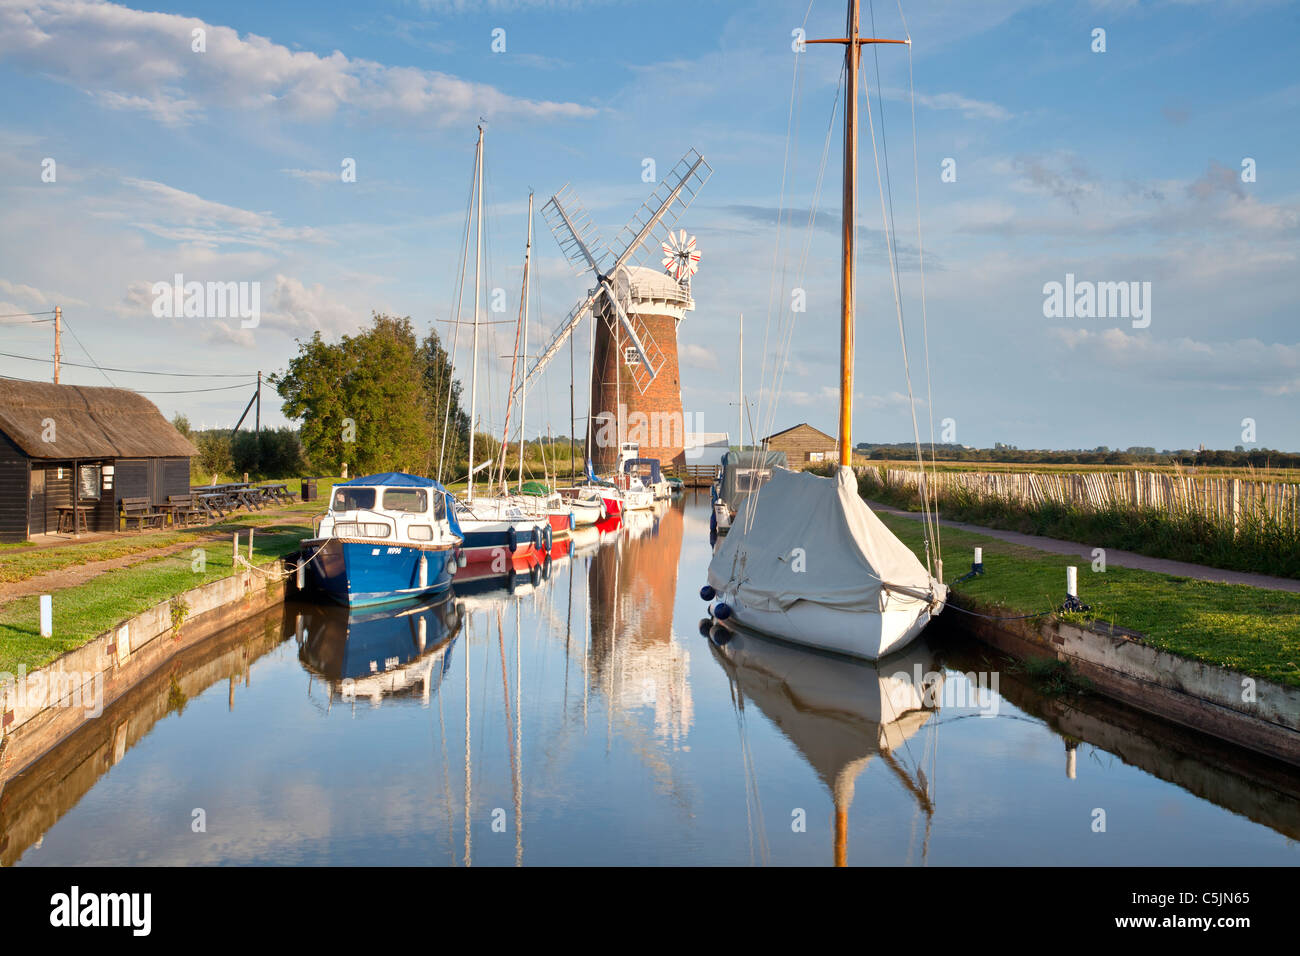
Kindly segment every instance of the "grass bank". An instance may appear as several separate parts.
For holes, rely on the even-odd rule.
[[[939,502],[939,512],[944,518],[988,527],[1067,540],[1098,547],[1120,549],[1154,557],[1178,560],[1212,567],[1300,579],[1300,539],[1295,531],[1249,514],[1244,515],[1237,535],[1197,514],[1175,515],[1161,510],[1112,507],[1093,510],[1052,502],[1032,506],[957,490],[946,493]],[[859,478],[859,490],[863,497],[915,512],[921,509],[918,493],[912,488],[900,488],[881,480],[878,472],[870,468]]]
[[[15,673],[21,664],[29,670],[45,665],[101,633],[147,609],[195,587],[230,575],[234,569],[230,540],[196,543],[195,547],[128,567],[108,571],[74,588],[54,592],[53,609],[54,637],[44,638],[39,635],[39,597],[18,598],[0,607],[0,672]],[[254,564],[264,565],[297,549],[300,539],[310,531],[310,525],[280,522],[254,535]]]
[[[1183,656],[1234,669],[1291,686],[1300,686],[1300,594],[1204,581],[1112,566],[1097,574],[1079,560],[956,529],[942,529],[945,576],[950,582],[967,571],[974,546],[983,547],[985,574],[958,585],[957,592],[988,606],[1004,609],[1007,616],[1054,610],[1064,601],[1065,566],[1079,565],[1079,593],[1091,611],[1077,617],[1105,622],[1141,633],[1149,645]],[[923,529],[919,521],[882,513],[879,518],[918,555],[924,555]]]

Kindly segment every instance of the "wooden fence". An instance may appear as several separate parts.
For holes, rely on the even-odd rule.
[[[859,474],[868,473],[879,481],[883,472],[885,482],[892,488],[919,491],[923,481],[930,481],[940,503],[959,491],[986,500],[996,499],[1032,507],[1052,502],[1088,510],[1121,509],[1163,511],[1174,516],[1201,516],[1218,525],[1238,530],[1244,522],[1270,525],[1296,533],[1300,526],[1300,484],[1136,471],[1112,472],[1048,473],[971,472],[943,471],[928,476],[915,469],[858,468]]]

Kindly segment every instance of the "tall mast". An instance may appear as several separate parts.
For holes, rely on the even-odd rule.
[[[850,0],[845,51],[846,88],[844,144],[844,177],[842,207],[842,258],[839,440],[840,466],[852,466],[852,398],[854,363],[854,264],[856,192],[858,88],[858,70],[860,62],[859,27],[859,0]]]
[[[528,307],[530,260],[533,225],[533,194],[530,190],[529,201],[528,222],[524,271],[523,304],[523,328],[522,333],[523,343],[520,363],[527,363],[528,347],[528,322],[529,312]],[[520,407],[519,472],[519,484],[522,489],[523,482],[525,438],[524,431],[527,388],[523,386],[521,390]]]
[[[738,374],[739,378],[738,385],[738,452],[743,452],[743,446],[744,430],[743,426],[744,410],[743,371],[743,312],[739,318],[739,335]]]
[[[483,129],[481,124],[478,128],[478,138],[476,150],[476,159],[475,182],[477,193],[475,272],[473,336],[473,351],[471,381],[471,404],[470,421],[467,500],[472,502],[474,487],[474,448],[476,427],[478,347],[480,291],[481,286],[482,222],[482,175]]]
[[[841,346],[839,448],[841,466],[850,466],[852,461],[852,400],[854,344],[854,268],[858,103],[858,72],[861,60],[861,46],[865,44],[907,44],[911,41],[860,37],[859,0],[848,0],[846,37],[806,41],[811,44],[836,43],[845,45],[846,92],[844,138],[844,174],[842,212]]]

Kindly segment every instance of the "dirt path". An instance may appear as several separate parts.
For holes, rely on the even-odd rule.
[[[1260,588],[1300,593],[1300,580],[1216,568],[1180,561],[1158,558],[1106,547],[1105,556],[1107,564],[1212,582],[1247,585]],[[941,525],[1048,552],[1077,557],[1085,563],[1091,563],[1093,546],[1057,539],[1008,531],[941,519]],[[876,502],[868,502],[874,511],[920,521],[922,513],[904,511]],[[944,562],[949,568],[964,571],[966,558]]]

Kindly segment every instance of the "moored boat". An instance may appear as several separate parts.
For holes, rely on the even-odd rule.
[[[392,472],[356,478],[332,487],[329,512],[323,516],[313,536],[301,543],[307,559],[307,576],[312,587],[344,605],[361,606],[420,598],[447,590],[458,564],[463,540],[449,493],[436,480]]]

